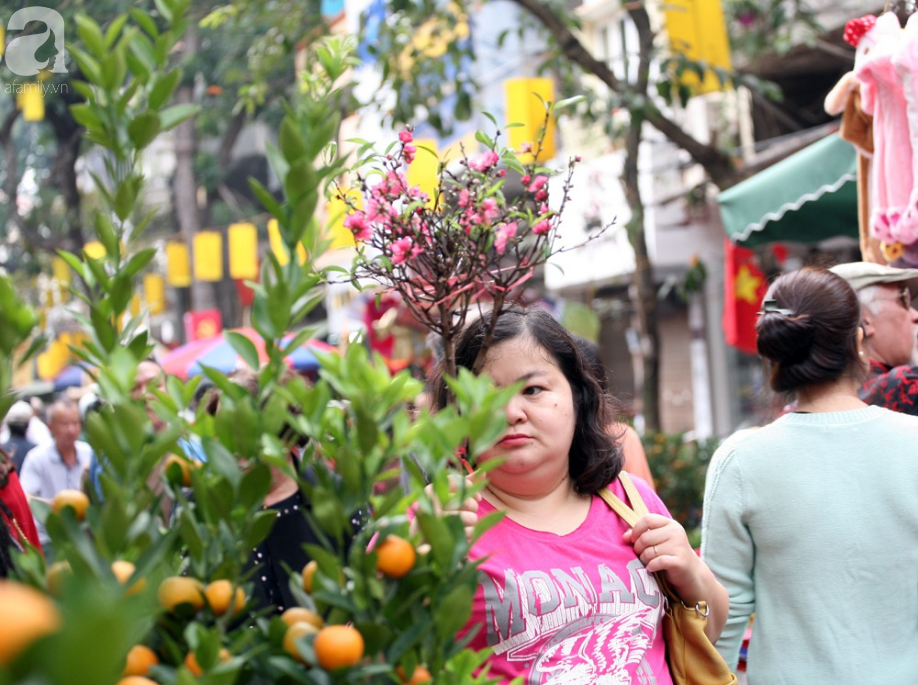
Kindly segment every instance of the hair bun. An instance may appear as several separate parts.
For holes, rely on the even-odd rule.
[[[778,312],[766,312],[761,315],[757,325],[757,345],[760,354],[773,362],[785,365],[795,364],[804,361],[809,357],[815,333],[815,327],[809,315],[805,314],[788,316]]]

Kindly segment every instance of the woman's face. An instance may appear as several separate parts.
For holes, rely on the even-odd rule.
[[[576,420],[571,386],[549,353],[527,336],[499,343],[489,351],[482,372],[488,374],[501,388],[522,381],[524,386],[510,401],[505,410],[508,426],[504,435],[496,445],[478,458],[483,461],[499,456],[505,459],[502,465],[489,473],[489,481],[494,486],[516,496],[536,496],[552,490],[569,480],[568,462]]]

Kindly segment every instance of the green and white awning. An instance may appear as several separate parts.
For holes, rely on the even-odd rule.
[[[726,233],[732,242],[746,246],[754,246],[774,242],[795,242],[812,243],[838,236],[858,236],[857,208],[856,152],[853,146],[833,133],[719,194],[717,199]]]

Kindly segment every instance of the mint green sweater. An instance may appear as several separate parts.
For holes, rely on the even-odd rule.
[[[872,406],[844,412],[786,415],[767,426],[729,438],[716,452],[708,472],[704,508],[702,556],[731,596],[729,619],[716,647],[734,667],[748,619],[756,613],[748,657],[748,685],[903,685],[918,682],[918,418]]]

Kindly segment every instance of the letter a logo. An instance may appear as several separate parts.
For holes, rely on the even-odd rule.
[[[49,70],[55,73],[68,73],[65,64],[65,35],[63,18],[57,11],[44,7],[28,7],[16,11],[9,20],[8,31],[22,31],[29,22],[38,21],[46,25],[46,30],[39,33],[17,37],[10,41],[6,48],[6,63],[12,73],[22,76],[33,76],[49,66],[50,59],[39,61],[35,56],[38,50],[47,42],[49,35],[53,34],[55,53],[53,68]]]

